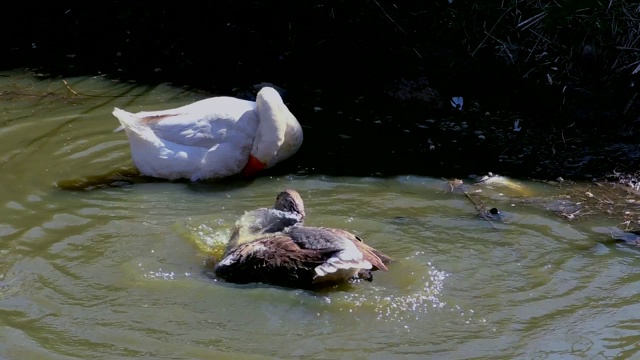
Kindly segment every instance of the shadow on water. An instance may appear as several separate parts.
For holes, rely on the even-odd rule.
[[[239,176],[213,180],[193,182],[187,179],[172,180],[168,180],[147,176],[142,176],[136,168],[121,168],[123,169],[114,170],[104,174],[85,176],[77,178],[66,179],[55,182],[55,186],[63,190],[72,191],[88,191],[102,189],[123,187],[137,184],[156,183],[167,183],[186,184],[189,188],[200,192],[214,189],[217,191],[234,188],[239,188],[251,185],[255,179],[251,179],[243,178]]]
[[[247,290],[258,289],[274,289],[286,292],[290,292],[296,294],[303,294],[307,296],[317,298],[333,294],[346,293],[356,290],[360,286],[361,286],[367,283],[363,280],[353,281],[353,282],[305,288],[281,286],[271,284],[257,283],[239,284],[228,282],[222,279],[217,278],[214,272],[213,268],[215,265],[215,259],[210,258],[205,263],[203,273],[207,278],[209,280],[214,282],[216,286],[221,286],[226,288]]]
[[[101,189],[116,187],[120,187],[140,183],[159,182],[162,180],[140,175],[137,169],[126,168],[126,169],[113,170],[105,174],[89,176],[85,176],[77,178],[67,179],[57,181],[55,185],[59,188],[63,190],[75,191]]]

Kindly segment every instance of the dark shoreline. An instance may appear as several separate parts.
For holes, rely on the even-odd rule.
[[[204,1],[183,4],[123,3],[109,0],[96,8],[89,4],[63,3],[37,5],[10,3],[6,12],[9,20],[0,25],[6,36],[0,50],[0,69],[30,68],[51,78],[100,75],[143,84],[168,83],[209,94],[250,97],[256,83],[270,82],[287,90],[286,102],[304,127],[305,140],[300,153],[271,171],[275,174],[288,172],[356,176],[385,176],[412,174],[439,177],[459,177],[490,172],[516,177],[554,179],[558,177],[578,179],[601,178],[613,172],[636,173],[640,162],[640,98],[633,84],[640,79],[640,72],[632,72],[633,52],[601,46],[596,41],[623,41],[603,32],[595,39],[584,38],[582,43],[569,43],[579,31],[591,32],[593,24],[617,11],[633,16],[625,2],[613,4],[618,8],[590,8],[592,18],[564,23],[573,10],[586,14],[580,2],[569,2],[562,8],[520,8],[521,14],[548,11],[545,22],[535,22],[536,31],[552,31],[558,42],[539,48],[531,47],[528,29],[512,28],[509,5],[499,9],[490,4],[440,1],[397,4],[378,2],[324,4],[284,1],[272,4]],[[464,97],[463,111],[454,110],[449,103],[452,96]],[[562,61],[556,64],[542,55],[546,52]],[[522,43],[503,43],[511,35]],[[497,24],[491,29],[484,29],[482,23]]]

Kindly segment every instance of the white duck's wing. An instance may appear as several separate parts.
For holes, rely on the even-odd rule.
[[[256,106],[254,102],[228,97],[216,97],[202,100],[179,108],[159,111],[141,112],[134,114],[140,125],[148,126],[159,139],[181,145],[211,148],[226,141],[237,142],[245,142],[249,139],[249,144],[253,142],[258,125],[257,115],[254,110]]]
[[[258,119],[253,102],[226,97],[202,100],[179,108],[159,111],[140,112],[135,114],[116,108],[112,114],[118,118],[126,133],[130,143],[133,162],[143,175],[169,179],[187,178],[194,180],[225,177],[239,173],[247,162],[258,126]]]

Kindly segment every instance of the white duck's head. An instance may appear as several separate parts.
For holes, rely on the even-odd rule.
[[[256,102],[256,110],[259,120],[259,124],[248,162],[241,173],[246,176],[251,176],[262,170],[274,166],[275,164],[288,158],[297,152],[301,145],[303,140],[303,134],[302,129],[297,120],[284,103],[279,93],[273,87],[264,87],[258,92]]]

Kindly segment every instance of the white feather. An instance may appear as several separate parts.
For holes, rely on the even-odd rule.
[[[215,97],[199,101],[179,108],[159,111],[130,113],[115,107],[113,114],[122,124],[116,131],[124,129],[130,143],[133,162],[143,175],[169,179],[187,178],[193,180],[220,178],[238,174],[245,166],[251,154],[269,167],[293,155],[301,145],[303,137],[300,125],[274,89],[265,87],[258,93],[257,102],[248,101],[230,97]]]
[[[362,269],[371,269],[372,265],[369,261],[364,259],[362,252],[350,241],[345,239],[344,243],[345,249],[336,253],[322,264],[315,268],[316,276],[320,277],[325,275],[334,273],[340,270],[352,270],[354,273]]]

